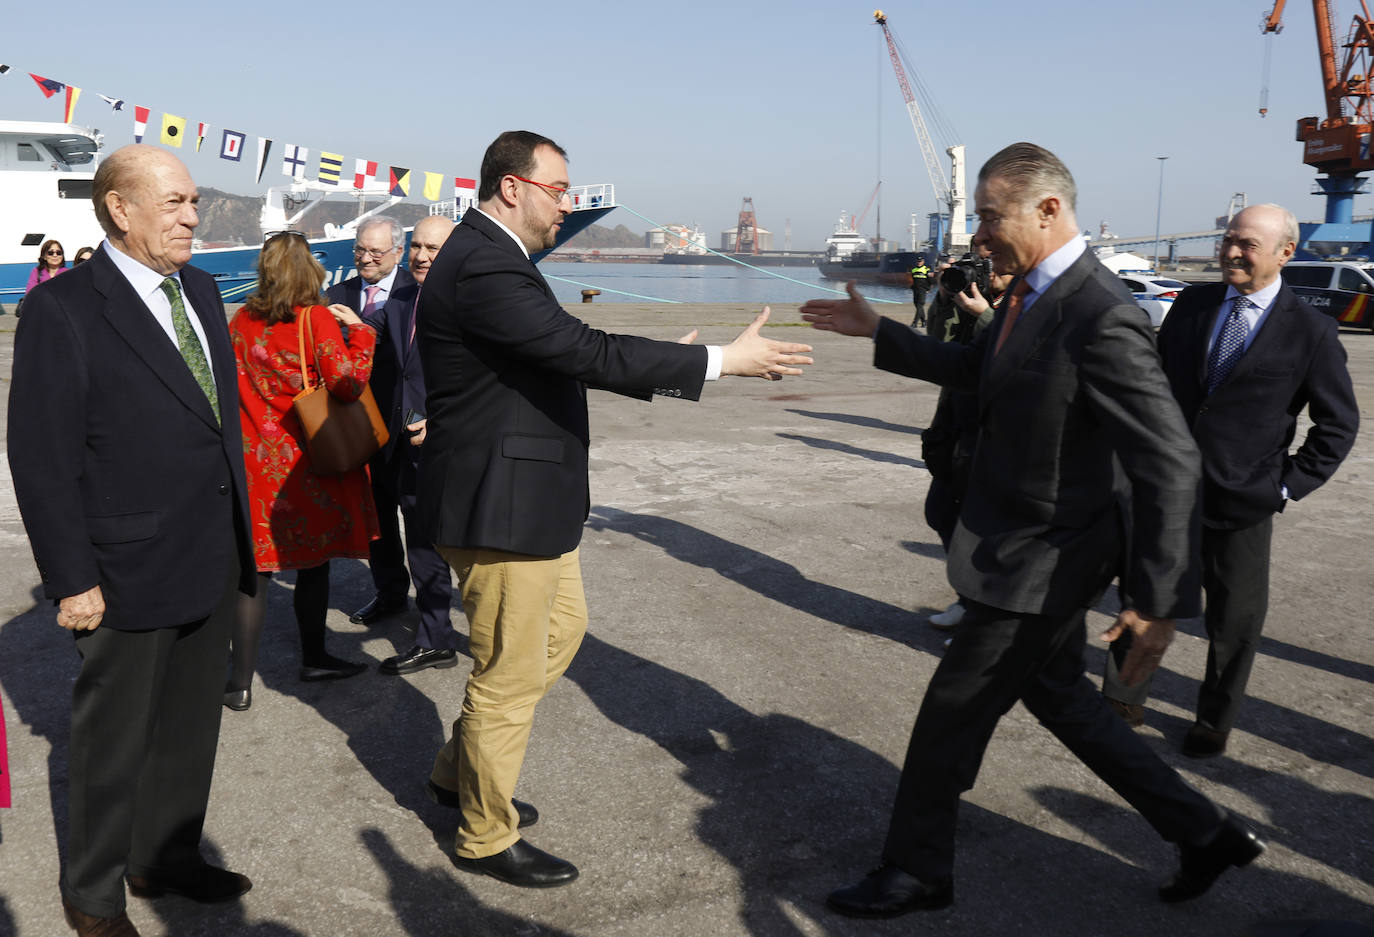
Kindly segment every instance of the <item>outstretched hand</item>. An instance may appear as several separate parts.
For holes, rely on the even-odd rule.
[[[800,310],[802,319],[811,323],[813,328],[853,336],[872,337],[876,331],[881,318],[857,290],[855,281],[850,280],[846,285],[849,299],[812,299],[803,304]]]
[[[781,342],[765,338],[759,334],[762,327],[769,319],[770,307],[765,307],[755,320],[728,345],[722,347],[722,375],[761,377],[770,380],[780,380],[785,375],[800,375],[804,372],[794,365],[808,365],[814,362],[804,354],[812,350],[810,345],[790,342]]]
[[[1152,618],[1127,607],[1122,610],[1112,627],[1101,635],[1101,639],[1110,643],[1129,631],[1131,635],[1131,646],[1119,671],[1120,678],[1128,686],[1134,686],[1149,677],[1159,665],[1165,651],[1173,640],[1176,625],[1173,619]]]

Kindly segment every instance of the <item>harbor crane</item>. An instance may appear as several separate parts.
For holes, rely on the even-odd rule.
[[[1341,62],[1337,60],[1334,14],[1330,0],[1312,0],[1327,116],[1298,118],[1295,138],[1304,145],[1303,161],[1323,175],[1316,179],[1318,191],[1326,196],[1325,222],[1320,225],[1303,225],[1301,249],[1320,257],[1367,253],[1372,234],[1368,224],[1352,224],[1354,197],[1365,192],[1363,173],[1374,168],[1374,158],[1370,145],[1374,124],[1370,71],[1374,48],[1374,30],[1366,0],[1359,0],[1360,13],[1355,14],[1342,47],[1345,51]],[[1280,32],[1286,0],[1277,0],[1261,29],[1266,37]],[[1267,57],[1260,116],[1267,112]]]
[[[945,247],[952,252],[961,253],[969,248],[971,237],[966,231],[966,201],[963,145],[958,144],[947,147],[945,152],[952,160],[950,183],[946,181],[927,128],[907,74],[902,55],[888,26],[887,18],[883,10],[874,10],[874,21],[882,30],[896,77],[910,116],[937,201],[949,211],[950,226]]]
[[[744,197],[737,223],[734,250],[734,254],[759,254],[756,217],[751,197]]]

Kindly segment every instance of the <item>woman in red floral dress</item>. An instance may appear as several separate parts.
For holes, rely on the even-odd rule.
[[[298,327],[308,315],[307,366],[340,401],[356,400],[366,387],[372,369],[376,333],[351,310],[341,305],[326,307],[318,304],[325,272],[302,235],[290,232],[270,237],[260,254],[258,290],[229,323],[237,361],[241,422],[256,565],[261,579],[256,597],[242,597],[233,638],[233,663],[225,694],[225,705],[240,711],[251,706],[251,684],[265,610],[266,586],[274,571],[297,570],[294,605],[302,648],[301,680],[341,678],[361,673],[368,665],[336,658],[324,650],[330,558],[368,558],[368,543],[378,536],[377,516],[365,467],[342,475],[320,475],[311,470],[301,428],[290,407],[303,384]],[[345,339],[339,324],[349,327]]]

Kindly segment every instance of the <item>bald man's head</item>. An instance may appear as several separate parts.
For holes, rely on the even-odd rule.
[[[1242,294],[1250,294],[1263,289],[1279,278],[1281,269],[1294,255],[1299,234],[1296,220],[1290,212],[1276,204],[1261,204],[1244,209],[1233,217],[1222,239],[1219,256],[1224,281]]]
[[[423,283],[433,260],[455,227],[455,222],[445,217],[434,214],[423,219],[415,225],[412,233],[408,263],[411,274],[418,282]]]

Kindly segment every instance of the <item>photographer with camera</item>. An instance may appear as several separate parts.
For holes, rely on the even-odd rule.
[[[926,522],[936,532],[947,551],[969,481],[969,471],[978,430],[978,394],[942,387],[937,406],[929,425],[922,433],[922,456],[932,477],[924,507]],[[993,320],[996,305],[1013,278],[1010,274],[994,274],[982,247],[951,264],[942,264],[935,276],[938,291],[931,307],[928,334],[938,339],[966,345]],[[942,612],[928,618],[932,626],[945,631],[958,625],[965,614],[962,596]]]

